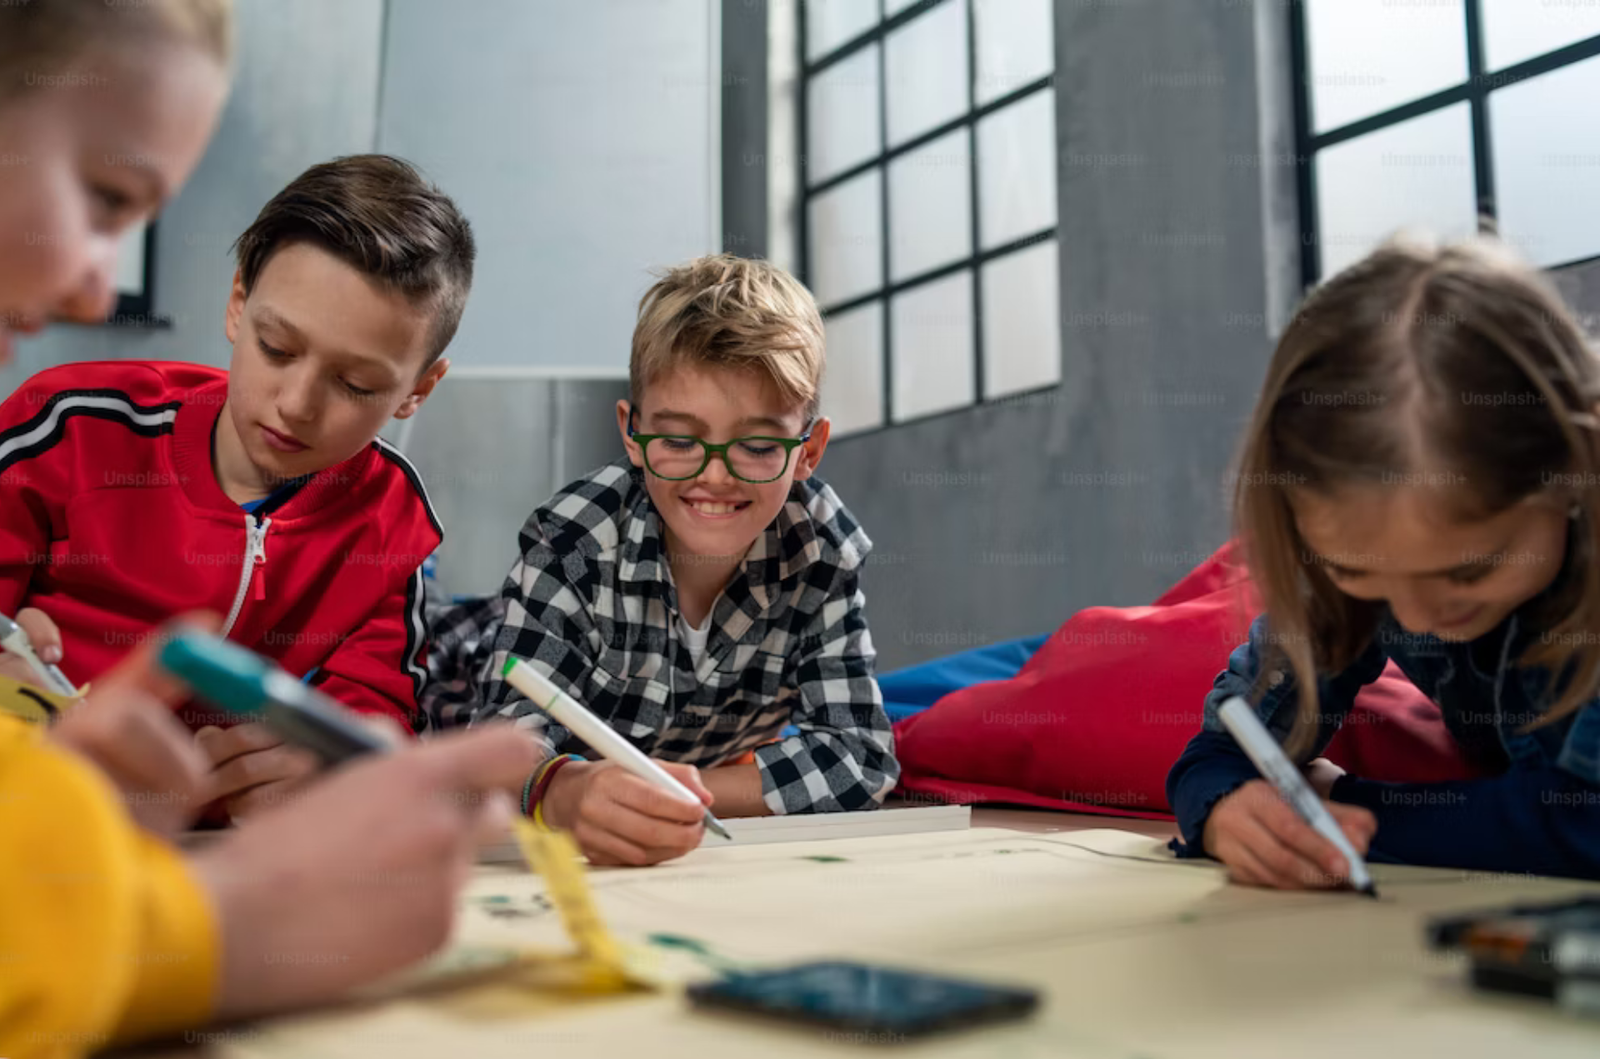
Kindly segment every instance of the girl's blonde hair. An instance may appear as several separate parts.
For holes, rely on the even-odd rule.
[[[174,41],[198,47],[226,68],[232,60],[233,0],[16,0],[0,4],[0,103],[39,84],[47,84],[97,46],[112,45],[119,48],[147,46],[159,42]]]
[[[1584,631],[1600,628],[1600,570],[1592,537],[1600,525],[1599,362],[1552,284],[1491,237],[1440,246],[1402,238],[1391,241],[1311,294],[1280,338],[1243,446],[1234,498],[1235,520],[1268,615],[1269,645],[1292,668],[1299,691],[1299,710],[1288,746],[1304,754],[1317,731],[1317,672],[1335,673],[1350,665],[1371,642],[1384,605],[1352,598],[1335,585],[1299,535],[1289,501],[1295,490],[1324,496],[1346,486],[1435,482],[1450,514],[1465,521],[1490,517],[1540,493],[1576,506],[1568,552],[1555,585],[1541,596],[1536,620],[1544,635],[1519,659],[1558,674],[1559,697],[1545,721],[1573,712],[1600,686],[1600,646]]]

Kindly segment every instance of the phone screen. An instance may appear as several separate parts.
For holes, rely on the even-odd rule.
[[[909,1037],[938,1030],[1027,1015],[1038,1005],[1036,991],[849,962],[817,962],[786,969],[740,975],[716,983],[693,986],[688,990],[693,1003],[775,1016],[850,1031]]]

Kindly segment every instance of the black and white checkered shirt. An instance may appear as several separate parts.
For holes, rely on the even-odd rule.
[[[433,621],[432,680],[423,701],[433,723],[443,726],[504,718],[540,731],[554,751],[584,749],[500,677],[508,657],[532,663],[652,757],[707,767],[723,764],[754,748],[766,804],[776,813],[872,809],[888,794],[899,774],[889,724],[873,674],[874,658],[858,576],[871,543],[831,489],[815,479],[794,483],[789,499],[715,602],[707,650],[697,666],[682,638],[660,521],[638,470],[622,459],[565,488],[532,514],[520,533],[521,557],[511,570],[500,597],[449,607]],[[788,723],[799,731],[773,743]]]

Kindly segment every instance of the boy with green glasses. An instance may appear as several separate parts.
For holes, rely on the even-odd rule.
[[[890,728],[876,683],[859,576],[870,542],[833,491],[814,477],[830,433],[816,409],[824,356],[823,327],[810,293],[791,276],[767,263],[723,255],[699,259],[667,272],[642,300],[630,360],[631,399],[617,402],[617,421],[627,455],[559,491],[529,518],[520,535],[521,553],[498,599],[451,609],[435,622],[434,678],[423,702],[440,725],[507,719],[541,734],[552,754],[584,749],[501,678],[508,658],[524,659],[668,768],[721,816],[869,809],[878,805],[899,777]],[[678,856],[700,842],[702,807],[681,803],[617,767],[572,756],[547,762],[519,792],[524,811],[573,834],[596,863],[647,864]]]

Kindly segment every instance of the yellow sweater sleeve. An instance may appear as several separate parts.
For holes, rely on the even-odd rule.
[[[45,743],[36,727],[0,716],[0,1054],[13,1059],[80,1055],[118,1042],[201,1024],[211,1011],[219,961],[217,930],[209,902],[177,852],[136,827],[103,777],[86,763]]]

